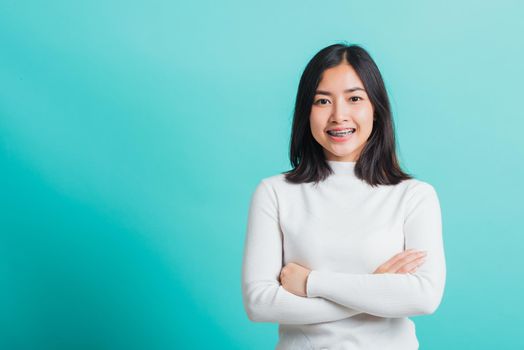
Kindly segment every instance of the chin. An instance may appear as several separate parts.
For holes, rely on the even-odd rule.
[[[352,156],[355,152],[355,150],[348,150],[350,151],[339,152],[335,152],[331,151],[330,153],[334,156],[338,158],[348,158],[352,157]]]

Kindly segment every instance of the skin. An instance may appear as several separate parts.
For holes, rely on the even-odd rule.
[[[421,252],[410,249],[397,254],[381,265],[373,272],[374,274],[383,273],[414,273],[419,266],[423,264],[425,260],[426,252]],[[311,270],[305,267],[295,263],[287,263],[282,269],[280,275],[280,282],[283,288],[292,293],[298,296],[307,297],[306,289],[307,279]]]
[[[310,126],[313,137],[323,148],[326,159],[337,161],[356,161],[365,145],[372,131],[374,119],[373,106],[365,90],[362,82],[352,66],[346,63],[342,63],[337,66],[325,70],[314,97],[310,118]],[[409,249],[397,254],[378,267],[373,273],[413,273],[425,260],[426,253]],[[293,294],[303,297],[307,296],[306,289],[307,279],[311,270],[296,263],[288,263],[282,269],[279,277],[282,287]],[[347,142],[335,142],[328,137],[327,130],[336,127],[352,127],[357,129]]]
[[[357,73],[349,64],[343,63],[325,70],[314,97],[310,117],[310,126],[313,137],[323,148],[326,159],[337,161],[356,161],[367,141],[373,128],[374,108]],[[327,133],[327,129],[352,127],[357,129],[347,142],[334,142]]]

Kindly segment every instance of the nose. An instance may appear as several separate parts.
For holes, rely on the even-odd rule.
[[[346,121],[350,119],[351,111],[351,106],[349,106],[344,97],[343,99],[337,99],[333,105],[332,113],[330,118],[332,121],[341,122]]]
[[[341,122],[349,120],[350,116],[350,107],[343,101],[338,101],[334,103],[334,105],[332,111],[331,119],[332,121]]]

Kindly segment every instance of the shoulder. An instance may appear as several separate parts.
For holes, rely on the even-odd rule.
[[[258,182],[254,191],[255,195],[260,194],[271,197],[275,202],[279,197],[284,196],[284,197],[291,192],[296,185],[291,183],[286,180],[284,173],[279,173],[277,174],[261,178]]]
[[[401,183],[405,188],[406,192],[413,194],[418,193],[431,192],[435,192],[436,194],[436,190],[434,186],[428,182],[419,179],[413,178],[411,179],[405,180]]]
[[[402,182],[404,189],[404,198],[408,206],[408,207],[412,207],[417,206],[422,203],[428,202],[432,202],[438,204],[439,200],[436,188],[430,183],[416,178],[411,178],[413,179],[406,180]]]
[[[279,173],[271,176],[265,177],[260,180],[260,183],[264,183],[267,186],[271,188],[276,188],[282,186],[291,185],[286,181],[285,176],[283,173]]]
[[[309,187],[311,184],[303,183],[292,183],[286,179],[286,173],[282,172],[274,175],[265,177],[260,180],[260,185],[267,187],[271,191],[277,196],[282,195],[280,196],[286,197],[293,196],[304,187]]]
[[[285,175],[281,173],[273,175],[264,177],[259,179],[256,185],[255,192],[276,192],[280,188],[284,186],[288,186],[290,184],[286,182]]]

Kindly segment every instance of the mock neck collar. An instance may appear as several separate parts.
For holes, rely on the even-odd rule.
[[[334,176],[335,175],[348,175],[355,176],[354,170],[356,163],[356,161],[342,161],[326,160],[326,161],[329,165],[333,171]]]

